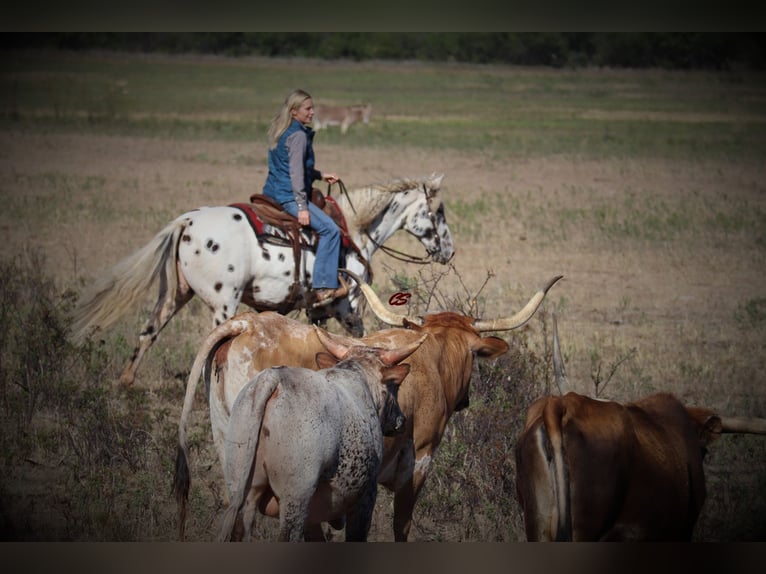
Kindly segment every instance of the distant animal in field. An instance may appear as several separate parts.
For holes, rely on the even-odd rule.
[[[337,106],[319,105],[315,107],[312,125],[314,130],[318,130],[325,129],[330,126],[339,126],[342,134],[346,133],[351,125],[355,123],[361,122],[366,125],[368,124],[372,113],[372,104],[367,103],[362,105]]]
[[[338,527],[345,524],[346,541],[366,541],[378,492],[376,479],[383,455],[383,434],[390,436],[404,430],[404,418],[396,399],[399,386],[409,371],[408,364],[400,364],[421,345],[427,334],[403,347],[389,350],[357,344],[348,346],[327,337],[322,330],[315,327],[317,337],[331,354],[320,352],[315,356],[321,371],[297,367],[273,367],[262,371],[241,389],[233,405],[225,438],[224,476],[230,502],[221,527],[221,540],[249,538],[256,508],[271,516],[278,515],[280,523],[279,541],[300,541],[305,537],[322,539],[321,522],[332,522]],[[235,523],[238,516],[242,517],[242,532],[236,532]]]
[[[570,391],[563,396],[547,396],[536,401],[528,408],[525,426],[515,447],[518,498],[524,515],[526,536],[529,541],[689,541],[706,497],[703,461],[707,446],[723,433],[745,433],[766,434],[766,419],[741,419],[722,416],[706,408],[686,407],[670,393],[654,394],[626,404],[594,399]],[[554,321],[554,364],[564,365],[561,357],[556,358],[558,337]],[[566,386],[557,367],[557,381]]]
[[[271,310],[283,313],[305,308],[312,323],[321,324],[329,318],[335,318],[352,336],[364,335],[362,296],[358,287],[324,307],[311,309],[305,298],[310,289],[314,255],[308,236],[296,262],[293,247],[282,238],[256,234],[242,209],[229,205],[192,210],[176,218],[143,247],[114,266],[82,296],[73,313],[72,339],[78,343],[95,330],[107,328],[134,307],[158,281],[160,290],[155,306],[139,335],[139,340],[120,377],[122,384],[132,384],[142,358],[174,315],[197,294],[213,312],[215,326],[236,314],[240,301],[258,311]],[[402,229],[419,239],[431,260],[445,264],[453,257],[455,250],[439,191],[443,175],[434,173],[429,177],[400,179],[350,190],[334,198],[347,224],[349,237],[358,250],[348,249],[344,266],[370,281],[370,264],[373,254],[397,231]]]
[[[555,277],[539,290],[521,310],[512,316],[483,320],[451,312],[436,313],[420,317],[409,317],[388,311],[369,285],[362,284],[362,291],[375,314],[386,323],[401,326],[366,335],[360,342],[372,346],[391,348],[406,345],[424,334],[430,335],[409,358],[410,373],[399,390],[399,405],[407,420],[404,434],[384,439],[384,457],[377,481],[394,492],[394,539],[406,542],[410,531],[414,507],[452,413],[468,406],[470,381],[475,358],[493,358],[507,351],[508,343],[498,337],[483,336],[483,332],[513,330],[522,326],[533,316],[550,288],[561,277]],[[221,460],[225,459],[225,434],[233,403],[241,389],[261,370],[277,365],[313,367],[315,354],[324,348],[316,334],[309,326],[274,313],[244,313],[227,321],[212,331],[200,347],[190,373],[179,426],[179,444],[176,465],[176,490],[180,516],[184,517],[190,484],[186,432],[198,381],[203,378],[209,388],[210,412],[213,439]],[[356,339],[328,333],[329,337],[345,344],[353,344]],[[179,526],[183,531],[183,518]]]

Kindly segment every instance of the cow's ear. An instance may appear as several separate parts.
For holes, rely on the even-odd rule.
[[[330,368],[336,365],[340,361],[331,354],[326,352],[317,352],[315,358],[318,368],[323,369]]]
[[[385,384],[392,384],[399,385],[410,372],[410,364],[398,364],[398,365],[382,368],[382,382]]]
[[[471,347],[472,352],[476,353],[479,357],[488,358],[494,358],[508,351],[509,347],[508,343],[504,340],[497,337],[492,336],[479,338]]]

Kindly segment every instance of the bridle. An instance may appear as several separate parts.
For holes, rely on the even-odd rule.
[[[373,245],[377,248],[393,258],[403,262],[423,265],[431,262],[431,256],[428,252],[426,256],[416,256],[405,253],[379,243],[365,229],[364,233]],[[429,188],[423,182],[422,187],[426,200],[428,211],[428,215],[433,227],[437,247],[437,251],[441,250],[441,239],[437,230],[436,216],[432,208],[432,199],[435,195],[435,191]],[[352,202],[350,197],[342,180],[338,179],[338,183],[341,195],[345,196],[354,214],[357,213]],[[331,195],[332,184],[328,184],[328,191],[327,195]]]

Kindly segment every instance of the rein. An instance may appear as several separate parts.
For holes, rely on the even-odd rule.
[[[423,265],[431,262],[431,257],[427,252],[426,256],[416,256],[405,253],[378,243],[369,233],[365,228],[364,233],[376,248],[393,258],[403,262]],[[435,217],[431,208],[431,199],[434,193],[429,193],[430,190],[423,183],[423,190],[425,195],[428,208],[428,215],[436,232],[437,227]],[[358,214],[357,213],[345,186],[342,180],[338,179],[338,184],[341,195],[345,196],[354,214]],[[327,196],[331,195],[332,184],[328,184],[328,191]],[[435,233],[437,244],[440,245],[440,239],[437,232]]]

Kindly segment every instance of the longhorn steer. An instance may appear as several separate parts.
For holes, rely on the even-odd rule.
[[[388,312],[369,286],[361,282],[361,288],[374,312],[383,321],[407,326],[378,332],[360,339],[365,344],[387,348],[400,347],[426,333],[430,335],[410,358],[410,374],[398,392],[399,405],[407,420],[404,433],[384,440],[384,458],[377,481],[394,492],[394,536],[396,541],[406,541],[410,530],[414,505],[427,476],[429,466],[453,412],[466,404],[474,357],[495,358],[509,349],[508,344],[500,338],[480,335],[485,331],[501,331],[519,328],[531,318],[559,276],[552,279],[534,295],[523,309],[511,317],[486,322],[451,312],[438,313],[421,318],[408,318]],[[179,506],[180,527],[182,536],[189,485],[186,448],[186,423],[192,407],[197,382],[202,373],[209,388],[211,422],[214,441],[221,460],[225,460],[223,438],[231,409],[239,390],[259,371],[275,365],[312,367],[314,355],[323,348],[314,331],[307,326],[274,313],[244,313],[223,323],[209,335],[198,352],[188,380],[186,396],[179,426],[179,445],[176,466],[175,490]],[[349,344],[354,339],[333,335],[334,339]]]
[[[525,426],[515,448],[517,471],[517,493],[524,515],[527,540],[533,541],[579,541],[626,540],[689,541],[706,496],[703,466],[705,447],[723,433],[745,433],[766,434],[766,419],[729,419],[704,408],[686,407],[673,395],[666,393],[655,394],[627,404],[593,399],[569,391],[565,396],[550,396],[539,399],[529,407]],[[554,322],[554,362],[558,381],[563,382],[556,327]]]
[[[376,478],[383,454],[383,434],[395,434],[403,429],[403,418],[396,402],[397,388],[409,371],[409,365],[398,363],[408,357],[428,335],[424,335],[407,346],[392,350],[356,345],[348,347],[331,340],[318,329],[317,336],[332,354],[319,352],[315,358],[322,370],[316,371],[299,367],[272,367],[261,372],[241,390],[233,406],[226,436],[224,476],[231,504],[225,513],[221,533],[221,540],[230,540],[237,515],[244,510],[242,537],[249,538],[256,507],[268,514],[268,503],[272,498],[279,501],[280,541],[299,541],[319,522],[346,520],[346,540],[365,541],[369,530],[377,492]]]

